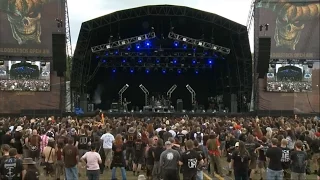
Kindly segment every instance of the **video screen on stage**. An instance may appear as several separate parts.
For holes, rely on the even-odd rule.
[[[312,68],[308,67],[308,65],[306,64],[270,64],[269,67],[267,75],[267,91],[274,92],[286,92],[290,93],[295,92],[311,92],[312,90]]]
[[[50,91],[50,62],[36,61],[2,61],[5,63],[2,65],[0,65],[0,90],[5,91]]]

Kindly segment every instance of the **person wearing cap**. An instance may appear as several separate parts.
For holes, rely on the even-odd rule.
[[[24,158],[22,163],[24,168],[24,170],[22,172],[22,180],[37,180],[41,179],[39,177],[40,174],[39,171],[36,166],[36,162],[31,158]]]
[[[166,150],[160,154],[160,169],[164,180],[177,180],[179,179],[179,175],[178,168],[179,168],[178,164],[180,157],[180,156],[179,152],[173,149],[172,148],[172,144],[170,141],[166,141],[165,144]]]

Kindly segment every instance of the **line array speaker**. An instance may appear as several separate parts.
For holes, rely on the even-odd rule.
[[[257,71],[259,74],[259,78],[264,78],[264,77],[268,71],[269,64],[270,60],[271,42],[271,38],[269,37],[261,37],[263,38],[259,38],[259,45],[258,58],[257,67]]]
[[[66,70],[66,62],[67,58],[66,49],[66,34],[64,33],[54,33],[56,34],[52,34],[52,53],[53,65],[53,69],[55,72],[56,70],[59,77],[63,76],[63,75]]]

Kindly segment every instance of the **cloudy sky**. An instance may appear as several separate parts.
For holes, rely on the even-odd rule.
[[[72,42],[73,49],[75,49],[76,43],[81,25],[82,22],[101,16],[120,10],[136,7],[148,5],[152,5],[165,4],[186,6],[214,13],[234,21],[244,25],[246,25],[247,20],[252,0],[173,0],[153,0],[149,1],[145,0],[140,0],[136,1],[132,0],[91,0],[86,3],[79,3],[79,0],[68,0],[69,14],[71,30]],[[251,35],[250,39],[253,39],[253,35]]]

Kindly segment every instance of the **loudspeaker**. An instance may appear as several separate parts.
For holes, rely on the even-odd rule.
[[[177,112],[182,112],[183,110],[183,100],[181,99],[177,99]]]
[[[66,62],[67,58],[66,49],[66,34],[64,33],[60,33],[58,34],[52,34],[52,52],[53,66],[53,70],[56,71],[57,71],[57,75],[60,77],[63,76],[63,75],[66,70]]]
[[[258,56],[257,69],[257,73],[259,73],[259,78],[264,78],[264,77],[268,71],[269,64],[270,60],[271,42],[271,38],[269,37],[263,37],[259,38],[259,47]]]

